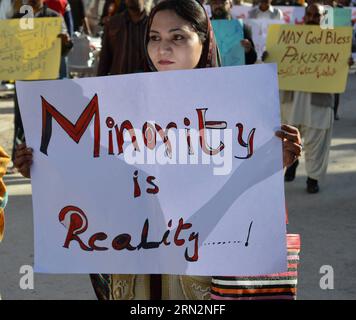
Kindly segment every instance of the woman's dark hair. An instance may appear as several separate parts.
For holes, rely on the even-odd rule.
[[[196,0],[163,0],[154,8],[151,17],[151,21],[148,23],[152,23],[153,18],[156,13],[160,11],[166,10],[170,10],[175,12],[179,16],[190,23],[193,28],[197,33],[201,42],[204,43],[207,37],[208,27],[207,15],[204,9],[200,3]]]

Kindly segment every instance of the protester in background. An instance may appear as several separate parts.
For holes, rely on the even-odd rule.
[[[17,146],[25,141],[24,131],[23,127],[19,108],[16,94],[15,92],[14,99],[14,132],[14,136],[12,157],[12,161],[14,162],[15,156],[15,151]],[[50,17],[58,17],[61,15],[59,13],[47,7],[43,0],[29,0],[28,5],[32,6],[35,18]],[[58,36],[61,40],[62,53],[62,57],[65,56],[72,46],[67,30],[64,20],[62,20],[62,28],[61,32]],[[15,12],[13,18],[21,18],[26,13]],[[10,173],[15,173],[15,168],[11,168]]]
[[[334,117],[333,116],[333,94],[323,93],[295,92],[291,103],[286,102],[281,104],[282,121],[294,126],[298,127],[304,140],[305,160],[305,165],[307,173],[307,193],[317,193],[319,190],[319,181],[326,175],[328,163]],[[325,9],[320,3],[313,3],[306,8],[304,20],[306,25],[319,25]],[[295,177],[297,167],[299,163],[296,161],[293,165],[288,168],[285,174],[285,181],[293,181]]]
[[[99,65],[98,70],[98,76],[132,73],[142,71],[144,66],[144,36],[148,18],[144,0],[125,0],[126,8],[121,14],[112,16],[110,20],[105,26]]]
[[[231,20],[232,18],[231,12],[233,5],[231,0],[210,0],[210,3],[212,15],[212,19],[220,19]],[[257,54],[252,40],[252,36],[251,29],[245,24],[243,24],[243,32],[244,38],[241,43],[245,50],[245,64],[254,64],[257,59]]]
[[[67,0],[43,0],[44,4],[46,4],[48,8],[49,8],[55,11],[61,15],[64,19],[67,28],[67,32],[71,38],[73,34],[73,20],[70,6]],[[60,70],[60,78],[67,78],[68,74],[67,61],[67,57],[63,55],[62,55],[61,59]]]
[[[249,19],[266,19],[279,20],[283,20],[283,14],[281,10],[277,8],[274,8],[271,4],[272,0],[260,0],[259,5],[254,7],[249,11],[248,15]]]
[[[218,53],[210,21],[203,7],[195,0],[167,0],[162,2],[154,8],[148,20],[146,38],[144,42],[146,63],[145,70],[150,71],[178,70],[199,68],[218,67]],[[115,275],[101,274],[99,275],[91,275],[93,286],[99,299],[107,300],[114,299],[149,299],[153,300],[160,299],[210,299],[210,291],[211,277],[167,275],[134,275],[130,274],[124,275]],[[297,129],[289,126],[282,126],[283,131],[279,131],[275,134],[283,140],[283,166],[288,166],[300,156],[301,150],[299,133]],[[17,148],[15,163],[20,172],[26,177],[30,177],[30,170],[33,150],[24,144]]]
[[[67,0],[43,0],[43,3],[47,5],[47,7],[57,12],[58,13],[64,18],[69,36],[72,36],[73,32],[73,19],[72,15],[71,8]]]
[[[74,32],[81,32],[83,31],[90,36],[91,32],[88,20],[86,17],[84,4],[83,0],[68,0],[68,2],[70,6],[73,20],[73,28]]]

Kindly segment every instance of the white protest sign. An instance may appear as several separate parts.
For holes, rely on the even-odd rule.
[[[232,9],[231,10],[231,14],[234,19],[246,19],[248,18],[248,14],[249,12],[252,8],[251,6],[239,5],[234,5]]]
[[[250,275],[286,272],[286,241],[285,208],[281,142],[274,134],[280,124],[277,72],[275,64],[261,65],[150,73],[94,78],[17,83],[17,92],[28,146],[34,148],[34,161],[31,169],[35,232],[35,271],[50,273],[188,274],[193,275]]]
[[[296,7],[292,6],[278,6],[274,8],[276,8],[281,10],[283,14],[283,19],[287,25],[288,24],[293,23],[293,19],[294,13]]]
[[[303,24],[303,20],[305,13],[305,7],[301,6],[278,6],[274,7],[277,8],[281,10],[283,14],[283,18],[285,23],[288,24]]]
[[[262,55],[263,53],[266,49],[266,44],[268,28],[270,25],[277,24],[284,24],[283,20],[261,19],[247,19],[246,21],[245,19],[245,24],[249,26],[251,29],[252,37],[257,55],[257,60],[262,60]]]

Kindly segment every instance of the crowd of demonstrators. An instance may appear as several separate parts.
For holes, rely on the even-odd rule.
[[[65,22],[64,18],[65,6],[63,6],[63,16],[61,13],[49,8],[47,3],[51,3],[50,1],[38,0],[28,0],[27,4],[33,7],[33,13],[35,18],[54,17],[63,17],[62,22],[61,32],[58,36],[61,40],[61,59],[60,76],[64,77],[63,76],[67,72],[62,70],[67,68],[66,67],[64,59],[67,54],[72,47],[72,43],[68,31],[67,25]],[[14,135],[13,144],[12,161],[14,162],[15,155],[15,151],[18,145],[24,142],[25,138],[23,126],[20,112],[17,99],[17,95],[15,93],[14,98]],[[19,18],[23,17],[27,13],[22,13],[18,10],[13,13],[12,18]],[[9,173],[15,173],[17,168],[13,167],[8,170]],[[71,19],[67,20],[70,21]]]
[[[130,65],[130,69],[122,64],[122,59],[118,59],[123,52],[111,51],[101,75],[142,70],[159,72],[169,70],[176,70],[215,67],[219,67],[219,56],[210,21],[203,7],[195,0],[166,0],[159,3],[148,17],[142,8],[143,1],[137,0],[126,0],[127,10],[118,15],[115,21],[127,27],[123,37],[112,38],[114,42],[127,41],[127,32],[135,31],[134,35],[143,35],[142,41],[144,65],[139,64],[139,58]],[[170,275],[115,275],[99,274],[90,276],[98,299],[209,299],[210,293],[211,277],[205,277]],[[275,133],[283,142],[283,163],[285,167],[290,165],[301,155],[301,140],[298,130],[291,126],[283,125],[281,129]],[[15,165],[25,177],[30,177],[30,170],[33,150],[22,144],[16,150]],[[104,37],[104,45],[108,46],[111,28],[107,28]],[[134,25],[143,21],[147,32],[142,31]],[[113,19],[108,23],[111,27]],[[113,50],[110,46],[105,50]],[[139,43],[136,48],[140,48]]]

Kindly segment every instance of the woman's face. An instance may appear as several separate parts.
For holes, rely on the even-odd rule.
[[[197,34],[189,22],[177,15],[174,11],[168,10],[163,10],[156,13],[153,19],[149,34],[148,51],[149,56],[156,69],[159,71],[191,69],[196,67],[201,57],[203,46]]]

